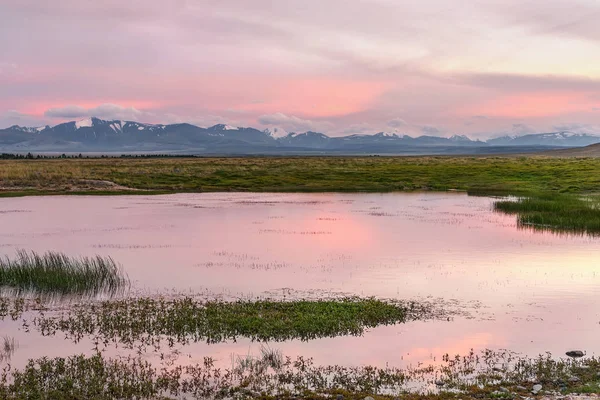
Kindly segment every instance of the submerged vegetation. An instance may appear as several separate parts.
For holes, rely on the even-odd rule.
[[[0,379],[0,397],[7,400],[28,398],[77,399],[82,398],[107,399],[168,398],[180,397],[199,399],[245,398],[282,399],[303,398],[322,399],[334,396],[344,398],[363,398],[368,395],[383,399],[394,398],[401,394],[403,398],[507,398],[530,396],[533,384],[540,385],[533,389],[535,395],[578,393],[599,393],[600,365],[597,358],[577,360],[555,360],[549,355],[533,359],[522,359],[508,353],[496,353],[486,351],[479,355],[472,352],[468,356],[445,357],[441,365],[405,369],[369,367],[315,366],[312,359],[299,357],[294,360],[288,357],[274,364],[269,356],[262,356],[249,363],[241,363],[226,369],[217,367],[213,359],[206,357],[202,363],[158,369],[142,358],[106,358],[99,354],[88,357],[81,355],[64,358],[31,360],[22,370],[5,370]],[[422,386],[420,390],[410,390],[416,381]]]
[[[59,331],[76,342],[87,335],[97,337],[102,343],[117,342],[131,347],[151,345],[159,347],[162,339],[170,344],[204,341],[210,343],[217,343],[242,337],[257,341],[281,341],[293,339],[307,340],[345,335],[361,335],[366,329],[380,325],[401,323],[407,320],[427,316],[428,308],[414,304],[395,304],[374,299],[348,298],[337,300],[323,300],[271,301],[267,300],[227,302],[217,301],[201,302],[188,298],[170,300],[147,298],[124,299],[75,306],[64,314],[52,316],[48,315],[37,318],[35,323],[43,335],[52,335]]]
[[[18,250],[15,258],[4,257],[0,259],[0,287],[12,289],[18,292],[49,295],[114,293],[128,285],[128,279],[112,258],[99,256],[74,258],[58,252],[49,251],[44,254],[22,250]]]
[[[550,194],[546,193],[517,198],[516,200],[508,200],[498,201],[494,203],[495,210],[511,214],[516,214],[518,225],[538,230],[546,230],[555,232],[596,235],[600,234],[600,198],[595,196],[581,196],[561,194]]]

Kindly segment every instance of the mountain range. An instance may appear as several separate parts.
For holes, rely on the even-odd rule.
[[[382,132],[370,135],[357,134],[339,137],[331,137],[319,132],[287,133],[277,129],[260,130],[248,127],[235,127],[222,124],[204,128],[185,123],[163,125],[115,120],[104,120],[92,117],[77,121],[66,122],[55,126],[33,127],[13,126],[0,130],[0,147],[1,151],[74,152],[82,151],[139,152],[185,152],[203,154],[350,153],[436,154],[514,152],[529,151],[546,148],[580,147],[600,142],[600,136],[565,131],[517,136],[504,136],[485,141],[473,140],[463,135],[455,135],[448,138],[432,136],[415,137]]]

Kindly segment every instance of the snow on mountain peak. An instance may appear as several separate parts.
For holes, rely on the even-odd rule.
[[[465,135],[460,135],[456,134],[452,136],[449,139],[453,141],[471,141],[470,138]]]
[[[124,126],[126,122],[124,121],[120,121],[120,120],[118,121],[113,121],[110,125],[111,129],[117,133],[120,132],[122,132]]]
[[[393,133],[384,132],[380,132],[374,135],[374,136],[390,138],[397,137],[397,135]]]
[[[274,138],[279,138],[283,137],[288,136],[288,132],[283,129],[279,127],[271,127],[273,128],[268,128],[263,131],[265,133],[270,136]]]
[[[92,118],[88,118],[77,121],[75,121],[75,125],[76,129],[78,129],[84,127],[92,127],[93,125],[93,123]]]

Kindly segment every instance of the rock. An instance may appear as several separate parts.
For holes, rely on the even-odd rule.
[[[336,400],[344,400],[344,396],[342,394],[338,394],[336,397]]]
[[[574,351],[570,351],[566,352],[566,355],[573,358],[579,358],[584,356],[586,354],[582,351],[578,350],[572,350]]]
[[[445,382],[440,380],[436,380],[435,383],[438,386],[444,386]]]
[[[508,393],[510,392],[509,389],[508,389],[504,387],[500,387],[499,390],[499,391],[504,393]]]
[[[580,381],[580,378],[574,376],[569,378],[569,382],[574,383],[576,383]]]
[[[542,390],[542,386],[541,384],[537,384],[533,386],[532,391],[533,394],[537,394]]]
[[[369,396],[368,396],[363,399],[365,400],[375,400],[373,397]]]
[[[527,389],[526,387],[522,386],[516,386],[516,388],[515,389],[519,391],[526,391]]]

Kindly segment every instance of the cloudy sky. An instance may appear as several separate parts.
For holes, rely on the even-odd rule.
[[[316,130],[331,134],[391,132],[440,135],[463,134],[483,138],[504,133],[525,133],[564,129],[600,133],[600,4],[599,0],[285,0],[0,0],[0,126],[52,124],[90,116],[161,123],[189,122],[204,126],[220,123],[261,128],[279,127],[289,131]]]

